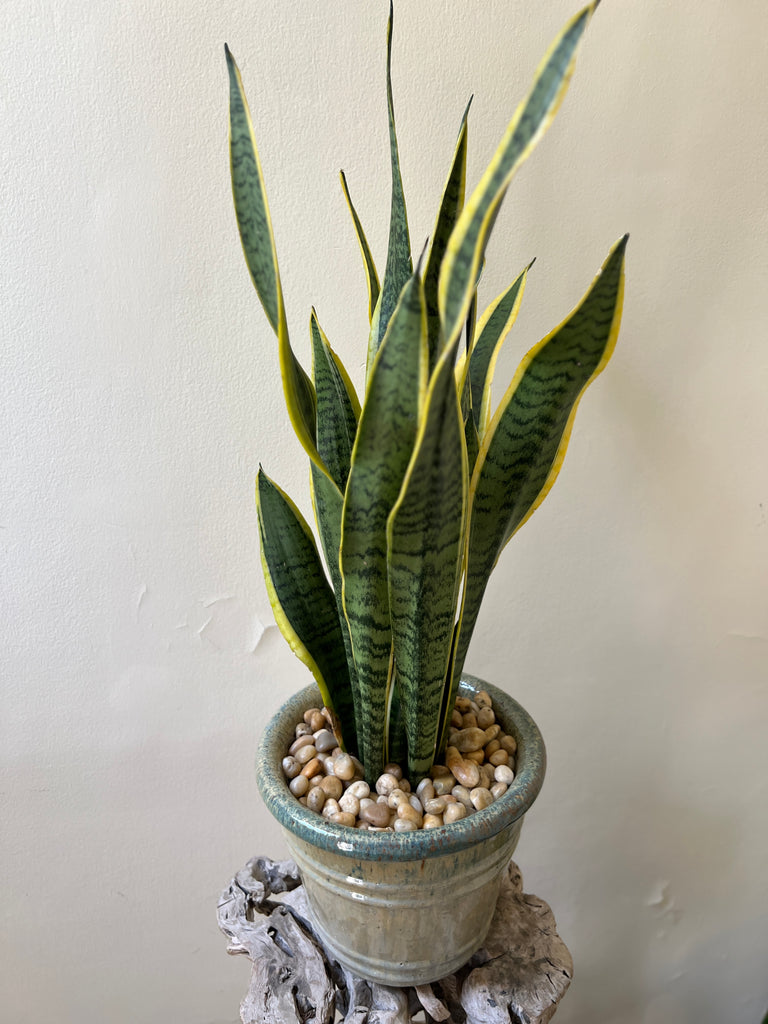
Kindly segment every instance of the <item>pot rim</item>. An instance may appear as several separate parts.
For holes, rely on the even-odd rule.
[[[290,791],[280,764],[286,752],[287,727],[293,728],[309,707],[320,706],[321,697],[315,684],[309,685],[287,700],[266,726],[259,743],[256,762],[257,784],[267,808],[283,827],[301,840],[332,853],[367,861],[416,861],[432,856],[454,854],[496,835],[522,817],[534,801],[542,786],[546,765],[545,744],[536,723],[520,704],[499,688],[469,674],[462,674],[460,692],[469,695],[483,689],[491,695],[494,709],[505,730],[514,736],[518,744],[515,779],[504,796],[486,808],[456,822],[433,829],[404,832],[371,832],[333,823],[300,804]]]

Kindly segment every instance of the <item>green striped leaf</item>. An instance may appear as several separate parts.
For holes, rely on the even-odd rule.
[[[348,624],[344,612],[342,597],[342,579],[340,563],[341,525],[343,505],[343,496],[336,484],[314,464],[310,462],[311,478],[311,495],[313,508],[326,564],[331,581],[344,646],[355,715],[355,733],[346,735],[347,751],[358,754],[356,736],[362,732],[361,707]]]
[[[260,532],[262,565],[269,597],[278,627],[294,652],[314,675],[326,705],[333,709],[339,719],[345,736],[354,736],[354,718],[344,645],[333,593],[328,583],[309,527],[294,503],[260,468],[257,479],[257,506]]]
[[[625,248],[629,236],[624,236],[613,248],[580,304],[566,320],[531,350],[523,360],[485,435],[471,482],[467,569],[454,678],[458,678],[489,576],[505,544],[538,507],[550,491],[563,463],[578,404],[585,390],[606,365],[614,349],[619,330],[623,300]]]
[[[354,389],[340,361],[331,348],[327,338],[320,327],[313,308],[310,319],[310,333],[313,355],[313,377],[316,394],[317,412],[316,432],[318,453],[330,477],[342,493],[346,485],[360,408]]]
[[[566,92],[573,71],[577,46],[599,0],[595,0],[569,22],[550,48],[537,72],[529,95],[518,108],[497,150],[480,182],[468,200],[451,236],[440,276],[439,297],[444,343],[448,344],[464,323],[478,272],[491,231],[507,188],[516,170],[530,153],[553,119]]]
[[[386,740],[386,718],[391,682],[390,664],[392,643],[387,584],[386,522],[397,498],[416,438],[418,416],[426,388],[426,321],[423,288],[417,272],[409,281],[391,318],[388,330],[374,362],[355,442],[342,515],[341,561],[344,607],[350,631],[359,692],[366,712],[362,733],[357,737],[368,779],[375,779],[382,769]]]
[[[467,120],[472,100],[470,99],[464,113],[450,171],[444,188],[439,211],[433,233],[424,278],[427,315],[430,375],[436,364],[441,350],[441,329],[438,292],[440,270],[450,235],[455,225],[464,203],[466,179],[467,133]]]
[[[408,742],[408,776],[413,783],[427,774],[435,757],[442,700],[449,668],[461,571],[468,484],[467,458],[463,442],[464,428],[454,377],[455,349],[444,351],[430,384],[419,433],[398,500],[390,515],[387,528],[389,572],[389,595],[396,676]]]
[[[340,175],[343,192],[352,217],[357,239],[361,250],[364,264],[369,300],[369,323],[371,323],[380,293],[380,284],[373,257],[362,226],[350,196],[345,175],[342,169]]]
[[[491,388],[496,361],[503,341],[517,317],[531,263],[518,277],[509,288],[494,301],[483,316],[477,330],[477,339],[471,351],[468,376],[471,390],[471,404],[476,428],[479,436],[484,434],[490,418]]]
[[[315,443],[315,395],[312,383],[295,356],[290,344],[272,226],[252,122],[239,70],[229,49],[225,45],[230,87],[230,117],[229,128],[232,187],[239,232],[248,269],[268,320],[277,336],[281,373],[289,417],[299,439],[312,460],[320,462]]]
[[[391,169],[391,204],[389,237],[387,261],[378,307],[378,316],[373,318],[372,330],[369,340],[367,367],[367,379],[372,371],[373,361],[385,334],[401,293],[412,274],[412,265],[407,216],[399,160],[399,154],[396,133],[391,77],[393,13],[391,0],[387,31],[387,92]]]

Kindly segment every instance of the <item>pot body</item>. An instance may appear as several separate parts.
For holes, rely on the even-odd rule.
[[[503,872],[518,842],[524,815],[541,788],[545,767],[545,749],[539,730],[523,708],[502,691],[471,676],[463,676],[460,693],[469,697],[480,688],[489,691],[499,723],[517,740],[516,777],[506,794],[491,806],[460,821],[435,829],[401,833],[373,833],[336,825],[303,807],[289,792],[279,764],[306,709],[319,704],[319,691],[311,685],[287,702],[269,724],[260,743],[257,769],[259,786],[268,807],[282,825],[287,844],[299,868],[320,938],[340,963],[362,977],[388,986],[423,985],[452,973],[467,962],[484,941],[493,915]]]

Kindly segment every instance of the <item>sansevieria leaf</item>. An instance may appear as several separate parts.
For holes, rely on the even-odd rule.
[[[340,361],[332,350],[313,309],[310,320],[310,331],[313,355],[313,377],[316,394],[317,412],[316,436],[318,453],[331,478],[342,493],[346,485],[360,408],[353,386]]]
[[[295,356],[290,343],[272,226],[252,122],[239,70],[229,49],[225,46],[230,86],[230,154],[233,196],[239,231],[247,266],[268,320],[277,336],[280,366],[287,407],[294,430],[311,459],[320,463],[315,443],[315,395],[312,383]]]
[[[472,349],[469,361],[469,378],[471,393],[471,404],[475,425],[480,436],[484,434],[490,418],[491,400],[491,388],[496,361],[502,344],[518,314],[530,264],[516,279],[511,286],[494,301],[483,316],[477,330],[477,337]]]
[[[399,162],[399,154],[396,134],[391,72],[393,17],[392,0],[390,0],[390,10],[387,31],[387,69],[386,73],[391,167],[391,204],[389,238],[386,268],[370,337],[367,364],[367,378],[371,373],[374,358],[388,327],[389,321],[398,302],[401,293],[412,273],[412,264],[406,208]]]
[[[371,251],[363,228],[350,196],[345,174],[341,170],[340,175],[343,190],[353,221],[364,264],[369,298],[369,324],[372,320],[380,292],[380,283]]]
[[[345,736],[354,737],[354,720],[345,649],[334,596],[326,577],[309,527],[291,499],[260,468],[257,479],[257,506],[260,532],[262,565],[269,597],[278,626],[294,652],[315,676],[325,704],[333,709],[340,722]]]
[[[624,257],[628,236],[624,236],[613,248],[582,301],[565,321],[529,352],[521,364],[485,434],[471,483],[467,569],[455,672],[460,672],[489,575],[506,543],[546,497],[562,466],[578,404],[583,392],[605,367],[614,349],[619,330],[623,300]]]
[[[446,345],[463,326],[472,296],[479,267],[499,208],[514,173],[530,153],[553,119],[566,92],[573,71],[577,46],[599,0],[595,0],[567,24],[550,48],[537,72],[529,95],[518,108],[488,168],[467,202],[449,241],[445,260],[440,273],[439,296],[444,339]]]
[[[396,677],[408,742],[408,777],[414,783],[428,772],[436,753],[441,705],[449,669],[461,570],[468,481],[467,459],[463,442],[464,428],[453,373],[455,351],[445,351],[432,377],[414,450],[399,497],[388,521],[389,591]]]
[[[431,240],[424,278],[427,315],[430,375],[440,354],[441,325],[438,298],[438,289],[440,270],[448,242],[464,203],[466,182],[467,120],[472,100],[470,99],[463,116],[450,170],[443,192],[441,203]]]
[[[397,499],[416,437],[419,412],[426,388],[426,320],[423,288],[417,272],[409,281],[391,318],[388,331],[374,361],[356,437],[342,515],[341,561],[344,607],[349,627],[359,691],[366,710],[362,735],[358,737],[367,777],[374,780],[382,770],[386,739],[386,716],[391,682],[390,665],[392,644],[387,581],[387,518]]]

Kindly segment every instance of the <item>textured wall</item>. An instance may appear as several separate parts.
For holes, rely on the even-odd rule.
[[[167,3],[6,0],[3,9],[2,206],[3,482],[0,510],[2,649],[2,1021],[62,1024],[222,1024],[236,1019],[248,967],[227,958],[213,918],[217,892],[252,852],[284,852],[251,777],[255,737],[268,714],[307,677],[273,627],[258,563],[253,481],[259,460],[309,511],[305,463],[282,406],[274,342],[250,286],[238,246],[227,179],[225,39],[239,59],[254,110],[296,347],[305,359],[309,304],[359,381],[366,325],[363,276],[336,175],[342,166],[382,266],[389,206],[383,71],[386,2],[280,0]],[[576,980],[557,1018],[564,1024],[755,1024],[768,1004],[766,976],[768,797],[765,745],[768,663],[768,350],[765,336],[768,208],[763,0],[609,0],[590,25],[571,92],[551,133],[517,177],[497,226],[482,290],[487,302],[535,255],[538,259],[497,379],[577,301],[615,238],[631,231],[624,330],[612,365],[584,401],[560,482],[499,564],[467,666],[508,688],[537,718],[549,743],[550,773],[517,852],[528,886],[551,901],[576,963]],[[404,178],[415,249],[428,235],[462,111],[472,91],[470,182],[476,181],[550,39],[577,6],[568,0],[422,0],[396,8],[395,90]]]

